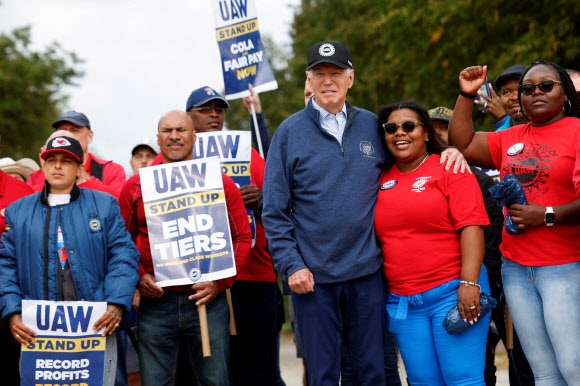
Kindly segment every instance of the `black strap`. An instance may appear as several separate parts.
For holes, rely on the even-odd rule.
[[[475,99],[477,96],[477,94],[470,94],[465,92],[461,90],[460,90],[459,94],[464,97],[470,99]]]
[[[132,344],[136,351],[138,351],[138,342],[136,337],[132,329],[130,328],[129,327],[126,331],[127,334]]]

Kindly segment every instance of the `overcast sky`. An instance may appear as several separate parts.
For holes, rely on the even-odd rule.
[[[100,157],[118,162],[130,173],[129,162],[131,148],[147,136],[154,142],[158,119],[166,111],[177,108],[183,110],[188,96],[193,89],[206,85],[220,90],[224,89],[219,53],[215,35],[214,18],[210,0],[0,0],[0,32],[7,33],[17,27],[31,25],[33,49],[41,50],[52,42],[57,42],[67,51],[72,51],[85,61],[79,68],[86,73],[77,87],[65,89],[70,98],[65,110],[83,111],[88,117],[94,132],[94,140],[89,150]],[[261,36],[270,35],[278,45],[290,45],[289,32],[293,17],[293,6],[299,5],[299,0],[255,0]],[[242,103],[240,99],[231,103]]]

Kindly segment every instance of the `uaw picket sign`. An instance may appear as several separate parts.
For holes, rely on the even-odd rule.
[[[248,84],[251,84],[257,93],[277,89],[278,86],[268,61],[259,30],[259,26],[255,4],[255,0],[213,0],[212,4],[216,26],[216,37],[221,55],[223,76],[225,87],[225,99],[233,99],[242,98],[249,95]]]
[[[221,171],[232,179],[238,187],[244,186],[250,184],[251,178],[250,172],[251,154],[251,132],[247,131],[233,131],[204,132],[197,134],[197,138],[194,149],[194,159],[201,159],[207,157],[217,157],[220,159]],[[246,208],[252,234],[252,248],[255,244],[255,218],[252,208]]]
[[[22,300],[22,320],[24,324],[35,331],[38,335],[33,343],[28,346],[22,345],[21,368],[21,385],[57,386],[99,386],[103,384],[106,338],[101,336],[102,331],[96,333],[93,329],[94,324],[106,311],[106,302],[87,302],[81,301],[69,302]]]
[[[236,275],[236,271],[219,159],[214,157],[202,159],[164,164],[140,169],[142,191],[156,282],[160,287],[191,284],[202,281],[212,281]]]

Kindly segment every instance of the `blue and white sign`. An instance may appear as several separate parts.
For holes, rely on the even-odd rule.
[[[221,166],[221,171],[232,179],[238,187],[244,186],[250,184],[251,180],[250,168],[251,158],[251,133],[247,131],[220,131],[218,132],[208,132],[198,133],[194,149],[194,159],[201,159],[207,157],[219,157]],[[255,244],[255,220],[252,208],[246,208],[248,213],[248,218],[252,234],[252,248]]]
[[[216,36],[221,56],[226,99],[238,99],[249,95],[248,84],[252,86],[257,93],[277,89],[278,86],[268,61],[266,53],[260,36],[258,19],[254,0],[212,0],[216,27]]]
[[[83,301],[69,302],[22,300],[22,321],[28,327],[34,330],[37,334],[33,343],[28,346],[22,344],[21,369],[21,385],[77,385],[81,386],[102,385],[105,361],[106,337],[101,336],[102,331],[96,333],[93,328],[97,320],[106,312],[107,306],[106,302],[89,302]]]
[[[190,284],[221,279],[236,275],[236,270],[224,192],[220,162],[218,157],[170,163],[140,169],[143,198],[156,281],[160,287]]]

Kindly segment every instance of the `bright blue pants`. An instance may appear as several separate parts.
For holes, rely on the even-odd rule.
[[[491,313],[482,318],[466,331],[456,335],[451,335],[447,333],[442,323],[449,310],[457,303],[457,292],[460,280],[456,279],[424,292],[410,297],[405,297],[389,293],[387,307],[389,322],[389,329],[394,335],[402,357],[409,382],[414,386],[427,385],[446,385],[485,386],[484,376],[486,345]],[[482,267],[479,281],[483,292],[490,293],[486,269]],[[404,311],[406,301],[408,301],[407,313],[405,318]]]

